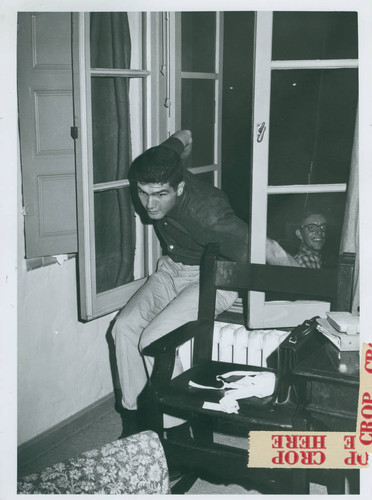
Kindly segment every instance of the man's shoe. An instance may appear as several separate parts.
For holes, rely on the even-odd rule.
[[[122,439],[131,435],[135,434],[139,431],[138,424],[138,419],[137,410],[132,410],[122,409],[120,412],[121,417],[123,430],[119,438]]]

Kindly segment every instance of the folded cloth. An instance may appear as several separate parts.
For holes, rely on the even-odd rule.
[[[271,372],[245,372],[230,372],[219,377],[224,379],[236,375],[245,373],[245,375],[240,379],[230,383],[225,383],[225,387],[230,387],[232,390],[227,391],[224,396],[219,402],[223,410],[228,413],[237,413],[239,409],[239,405],[236,400],[251,397],[256,397],[261,398],[269,396],[273,394],[275,387],[275,374]]]
[[[263,398],[272,395],[274,391],[276,379],[274,373],[270,372],[244,371],[232,371],[221,375],[217,375],[216,380],[223,384],[219,388],[208,386],[204,386],[190,381],[189,385],[193,387],[208,389],[228,389],[223,397],[219,402],[221,409],[228,413],[237,413],[239,409],[238,399],[253,397]]]
[[[216,376],[217,385],[210,386],[197,383],[190,380],[188,383],[191,387],[203,389],[216,390],[220,390],[228,388],[240,388],[243,383],[245,385],[253,383],[253,377],[261,376],[263,372],[251,371],[234,371],[219,375]],[[248,379],[242,382],[242,377],[252,377],[252,379]],[[229,378],[232,381],[228,381]]]

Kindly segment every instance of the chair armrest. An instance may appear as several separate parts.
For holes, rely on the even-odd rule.
[[[147,356],[155,356],[161,353],[169,352],[176,349],[176,348],[192,338],[201,334],[211,327],[211,322],[207,320],[196,320],[188,322],[153,342],[142,350],[142,353]]]

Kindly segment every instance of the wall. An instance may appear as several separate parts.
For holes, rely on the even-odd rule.
[[[24,253],[24,222],[21,213],[21,191],[20,166],[18,166],[18,295],[18,444],[22,444],[83,409],[113,391],[113,387],[106,334],[114,314],[83,324],[78,321],[76,263],[75,259],[26,272]],[[142,56],[141,14],[131,13],[129,18],[132,41],[132,56],[135,66],[140,66],[139,60]],[[140,116],[133,114],[132,146],[134,156],[140,153],[143,146]],[[142,252],[137,252],[135,273],[138,277],[144,266]],[[131,98],[136,101],[135,89],[140,89],[131,85],[132,90]],[[141,236],[142,226],[138,218],[137,234]],[[137,250],[143,246],[143,238],[138,237]],[[45,28],[49,26],[45,22],[39,29]]]
[[[76,264],[75,259],[26,272],[24,254],[23,218],[21,214],[21,200],[18,205],[18,445],[25,442],[74,414],[113,391],[113,386],[110,368],[108,345],[106,339],[106,334],[113,314],[85,324],[78,322],[76,274]],[[18,180],[18,199],[20,200],[21,184]]]

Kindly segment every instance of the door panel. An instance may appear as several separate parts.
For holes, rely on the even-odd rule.
[[[73,145],[68,124],[70,124],[73,111],[72,108],[72,91],[67,91],[62,90],[35,90],[34,94],[36,141],[36,155],[74,155]]]

